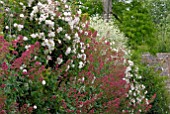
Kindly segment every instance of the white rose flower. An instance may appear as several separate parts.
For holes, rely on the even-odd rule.
[[[46,81],[44,80],[42,80],[42,85],[45,85],[46,83]]]
[[[75,34],[75,38],[79,38],[77,31]]]
[[[128,66],[126,69],[125,73],[127,74],[130,70],[131,72],[131,67]]]
[[[47,35],[50,37],[55,37],[55,32],[51,32]]]
[[[45,24],[51,26],[49,27],[54,27],[54,22],[50,20],[46,20],[45,23]]]
[[[27,73],[27,70],[25,69],[23,69],[23,73]]]
[[[82,82],[84,82],[85,78],[83,76],[82,78]]]
[[[85,59],[86,61],[86,54],[84,54],[82,56],[84,61]]]
[[[81,15],[82,11],[80,9],[76,12],[80,15]]]
[[[14,23],[14,27],[17,27],[19,25],[16,23]]]
[[[52,4],[52,0],[47,0],[48,4]]]
[[[135,99],[131,99],[131,102],[134,103],[136,102]]]
[[[71,37],[67,34],[65,34],[65,38],[68,40],[71,40]]]
[[[69,6],[67,5],[65,5],[65,8],[69,8]]]
[[[34,60],[35,60],[39,57],[36,56],[34,56]]]
[[[23,66],[20,66],[20,70],[24,69],[23,68]]]
[[[19,4],[23,6],[24,5],[21,1]]]
[[[133,96],[136,96],[136,92],[135,93],[134,91]]]
[[[64,12],[64,16],[67,16],[67,12]]]
[[[47,57],[47,60],[52,60],[52,58],[49,54]]]
[[[82,48],[81,53],[84,53],[84,50]]]
[[[78,65],[79,69],[83,68],[84,64],[81,60],[79,63],[79,67]]]
[[[82,24],[83,29],[86,25],[84,24]]]
[[[64,71],[68,71],[70,69],[70,65],[68,65],[66,70]]]
[[[132,66],[134,65],[133,61],[129,60],[128,61],[129,65]]]
[[[59,57],[57,59],[57,63],[60,65],[63,61],[63,59]]]
[[[65,55],[67,55],[71,53],[71,49],[72,48],[68,47],[65,53]]]
[[[31,46],[30,45],[26,45],[25,48],[26,49],[30,48]]]
[[[25,41],[29,40],[28,39],[28,38],[24,36],[23,39]]]
[[[25,27],[23,25],[18,25],[18,31],[20,31]]]
[[[24,18],[24,14],[20,14],[20,17],[23,18]]]
[[[11,14],[10,13],[10,17],[13,17],[15,15]]]
[[[62,27],[60,27],[57,29],[57,33],[59,33],[63,30]]]
[[[88,34],[87,30],[84,34],[86,37]]]
[[[6,26],[5,29],[9,29],[9,26]]]
[[[4,2],[2,1],[0,1],[1,4],[4,4]]]
[[[145,89],[145,87],[146,86],[142,85],[142,89]]]
[[[36,34],[32,34],[30,35],[32,38],[36,38],[38,36]]]
[[[38,11],[38,6],[34,6],[33,9],[33,13],[37,13]]]
[[[82,58],[82,54],[79,54],[78,52],[77,58]]]
[[[37,109],[37,106],[35,105],[32,107],[35,109]]]

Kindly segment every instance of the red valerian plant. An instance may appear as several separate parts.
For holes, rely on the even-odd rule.
[[[93,35],[90,31],[89,33],[92,39],[89,39],[89,46],[87,50],[86,49],[87,61],[87,65],[84,70],[80,71],[77,75],[77,77],[73,76],[71,77],[70,82],[68,87],[68,85],[61,89],[65,95],[69,98],[63,100],[63,106],[66,112],[69,113],[75,113],[79,114],[83,113],[87,113],[91,114],[96,113],[108,113],[120,114],[129,113],[129,110],[133,110],[136,114],[139,111],[134,109],[137,109],[140,107],[143,113],[147,111],[145,110],[150,108],[150,105],[144,102],[140,104],[138,104],[133,107],[131,107],[130,100],[132,99],[128,99],[127,96],[130,89],[130,84],[125,81],[124,78],[126,74],[125,73],[127,67],[124,61],[126,61],[125,57],[124,56],[124,51],[121,50],[115,51],[114,50],[110,44],[110,43],[104,40],[97,41],[92,37],[95,37],[96,32],[95,31]]]

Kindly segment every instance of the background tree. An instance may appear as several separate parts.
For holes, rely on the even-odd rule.
[[[169,23],[170,25],[170,19],[169,15],[170,11],[170,1],[166,0],[150,0],[149,2],[145,2],[149,4],[147,6],[149,10],[152,17],[152,19],[154,23],[157,28],[156,31],[157,29],[157,35],[156,33],[157,38],[156,36],[158,43],[157,48],[158,52],[169,52],[170,50],[169,46],[170,42],[169,40],[170,34],[169,32],[170,28]]]

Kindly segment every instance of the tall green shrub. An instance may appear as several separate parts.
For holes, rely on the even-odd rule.
[[[125,32],[124,33],[128,38],[128,44],[131,48],[136,50],[139,49],[144,51],[151,50],[153,51],[154,44],[152,43],[155,42],[156,44],[155,34],[155,30],[154,25],[153,23],[150,15],[147,8],[145,7],[143,2],[137,0],[133,0],[133,1],[129,3],[121,2],[115,2],[113,5],[113,12],[115,12],[119,17],[121,21],[118,25],[119,25],[121,31]],[[144,49],[143,46],[147,47],[147,49]]]

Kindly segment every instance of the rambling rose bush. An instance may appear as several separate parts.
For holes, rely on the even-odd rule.
[[[129,103],[129,107],[126,109],[131,109],[127,111],[130,113],[144,113],[148,112],[151,108],[152,106],[151,104],[154,100],[156,96],[156,94],[152,94],[152,98],[148,99],[147,94],[148,92],[144,84],[141,83],[142,78],[143,77],[139,75],[138,68],[133,62],[134,61],[128,60],[127,63],[128,63],[128,67],[127,67],[125,72],[126,74],[124,78],[122,79],[125,80],[130,86],[130,88],[128,92],[127,97],[130,101]],[[137,107],[136,106],[140,104],[144,104]]]
[[[78,34],[79,33],[86,29],[86,22],[81,15],[81,10],[77,10],[72,6],[69,5],[66,0],[57,1],[53,0],[43,0],[33,1],[31,0],[23,1],[16,0],[9,3],[7,2],[4,3],[6,7],[5,14],[5,22],[4,35],[6,40],[10,41],[13,39],[17,39],[20,35],[24,41],[22,46],[17,49],[20,54],[29,48],[33,44],[38,41],[40,44],[39,50],[40,48],[41,54],[36,58],[41,62],[47,67],[55,68],[56,65],[61,66],[69,60],[72,61],[69,67],[73,64],[78,61],[85,63],[84,58],[77,58],[78,55],[82,55],[86,56],[84,52],[86,45],[81,45],[85,43],[82,43]],[[76,59],[72,59],[73,56],[76,56]],[[74,68],[78,68],[79,65]]]
[[[64,81],[67,80],[67,71],[70,69],[80,69],[84,67],[86,59],[86,55],[84,53],[86,46],[85,42],[82,42],[80,37],[79,37],[78,33],[84,33],[84,36],[86,36],[86,24],[84,17],[80,18],[81,11],[77,11],[74,13],[69,5],[66,4],[66,1],[51,1],[43,2],[39,1],[38,3],[34,2],[21,2],[9,1],[14,4],[4,4],[4,6],[12,6],[9,8],[7,7],[5,11],[6,20],[9,19],[5,24],[4,29],[5,41],[2,37],[2,45],[3,53],[0,53],[2,59],[1,59],[0,63],[2,64],[0,85],[2,85],[2,94],[6,94],[1,99],[7,98],[5,100],[5,105],[3,108],[3,112],[12,113],[33,113],[31,112],[40,113],[42,112],[47,113],[51,113],[62,112],[61,106],[57,106],[62,98],[62,95],[59,94],[57,90]],[[10,46],[4,45],[8,39]],[[2,70],[5,65],[8,70]],[[7,52],[4,50],[7,48]],[[46,98],[48,96],[50,100]],[[10,52],[9,54],[6,53]]]

